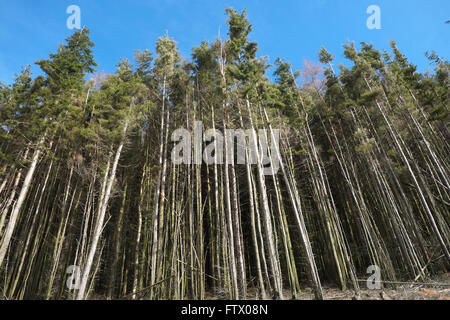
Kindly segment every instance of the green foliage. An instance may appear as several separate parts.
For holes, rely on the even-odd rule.
[[[319,60],[321,63],[328,64],[332,62],[335,58],[332,54],[327,51],[323,46],[319,52]]]
[[[181,58],[178,51],[177,46],[175,41],[169,38],[167,31],[165,35],[166,36],[158,38],[156,46],[156,51],[158,55],[155,61],[155,71],[158,76],[162,79],[169,79],[173,75],[175,66],[177,63],[181,61]]]
[[[248,42],[248,36],[252,30],[252,26],[249,22],[247,17],[246,10],[245,10],[240,14],[233,9],[230,8],[225,11],[229,16],[227,23],[229,27],[229,31],[228,34],[230,39],[227,43],[227,49],[228,57],[227,57],[230,61],[237,60],[241,60],[245,58],[250,59],[254,58],[256,56],[257,46],[255,42]]]
[[[49,87],[54,94],[60,94],[66,90],[81,89],[84,83],[84,78],[87,73],[92,73],[96,64],[94,60],[92,48],[95,45],[90,41],[89,34],[89,29],[84,28],[75,33],[67,39],[65,45],[60,45],[56,54],[50,54],[49,60],[40,60],[36,62],[47,76],[46,81]]]

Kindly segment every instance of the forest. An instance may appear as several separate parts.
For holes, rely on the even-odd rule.
[[[175,41],[167,34],[157,39],[155,52],[136,50],[133,59],[121,58],[114,74],[98,73],[88,27],[76,31],[45,60],[36,61],[43,74],[34,76],[29,66],[24,67],[11,85],[0,84],[0,299],[88,300],[93,299],[203,300],[208,299],[298,299],[307,289],[313,299],[323,299],[325,286],[356,293],[366,288],[369,266],[378,266],[384,288],[406,281],[421,283],[450,271],[450,199],[449,62],[430,49],[427,55],[432,71],[420,73],[392,40],[387,50],[378,50],[368,43],[346,43],[342,49],[349,65],[334,65],[335,56],[323,47],[318,49],[318,62],[305,61],[303,70],[294,71],[289,62],[279,57],[273,65],[258,54],[258,44],[250,40],[252,29],[246,11],[226,10],[228,33],[192,49],[191,57],[181,57]],[[199,120],[206,129],[240,129],[265,132],[268,142],[279,129],[279,146],[266,152],[279,163],[279,170],[268,175],[259,146],[255,163],[238,164],[225,152],[225,162],[178,164],[171,160],[174,130],[181,128],[191,131]]]

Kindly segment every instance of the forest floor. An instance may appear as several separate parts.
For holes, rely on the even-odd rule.
[[[390,287],[386,287],[380,290],[370,290],[366,288],[365,283],[361,283],[361,288],[359,296],[356,295],[354,290],[343,291],[338,288],[323,285],[324,300],[450,300],[450,273],[445,273],[423,283],[417,283],[411,284],[411,282],[400,283]],[[302,291],[298,295],[297,300],[313,300],[314,297],[312,288],[303,287]],[[252,300],[256,299],[256,289],[248,289],[248,299]],[[284,294],[286,299],[292,300],[292,295],[289,290],[285,290]],[[217,297],[210,296],[206,298],[212,300],[217,300]]]
[[[333,289],[329,288],[324,291],[325,299],[336,300],[346,300],[350,299],[355,300],[450,300],[450,273],[445,273],[428,280],[423,283],[408,283],[408,280],[403,283],[395,284],[395,287],[387,287],[380,290],[371,290],[367,289],[365,283],[360,284],[361,286],[361,291],[358,297],[351,291],[343,292],[337,289]]]
[[[367,289],[365,283],[360,284],[361,288],[359,296],[356,296],[354,291],[352,290],[343,291],[338,288],[335,288],[324,286],[323,291],[324,295],[324,299],[329,300],[450,300],[450,273],[446,273],[429,280],[422,284],[418,283],[412,284],[406,283],[400,284],[395,284],[395,287],[386,287],[380,290],[373,290]],[[298,300],[308,300],[313,298],[313,293],[311,288],[305,288],[298,298]]]

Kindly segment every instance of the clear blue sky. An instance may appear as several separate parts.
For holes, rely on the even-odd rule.
[[[0,81],[10,84],[23,65],[32,64],[38,59],[46,59],[72,31],[66,28],[67,13],[66,8],[73,4],[81,7],[81,24],[90,27],[92,39],[96,44],[95,55],[99,70],[113,72],[120,57],[132,57],[134,49],[150,49],[153,53],[156,39],[167,31],[176,40],[183,56],[190,57],[190,49],[199,45],[202,40],[212,41],[216,38],[219,26],[224,37],[226,32],[225,9],[229,6],[239,10],[246,8],[254,30],[250,39],[259,42],[259,55],[268,56],[271,63],[279,56],[292,62],[295,68],[300,68],[304,59],[317,60],[317,53],[322,45],[337,56],[336,64],[345,62],[342,52],[342,46],[347,40],[372,43],[378,48],[388,48],[390,39],[396,40],[400,48],[422,72],[429,66],[424,54],[426,50],[433,50],[448,60],[450,44],[450,24],[443,23],[450,19],[450,0],[238,0],[130,0],[126,1],[108,0],[1,0],[0,5]],[[369,16],[366,12],[367,7],[373,4],[381,8],[381,30],[369,30],[366,26],[366,21]],[[36,65],[32,70],[38,72]]]

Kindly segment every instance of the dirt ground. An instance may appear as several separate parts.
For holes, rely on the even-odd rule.
[[[352,290],[345,291],[335,288],[331,288],[324,286],[324,299],[331,300],[450,300],[450,273],[447,273],[429,280],[422,284],[418,283],[413,284],[407,283],[390,284],[396,287],[386,287],[381,290],[368,290],[365,283],[360,284],[361,290],[359,296]],[[313,298],[312,291],[311,289],[305,289],[298,298],[300,300],[308,300]]]
[[[339,288],[328,287],[325,283],[323,287],[324,300],[450,300],[450,273],[447,273],[429,280],[424,283],[414,283],[406,281],[403,283],[393,284],[380,290],[368,290],[364,281],[360,285],[361,289],[359,295],[356,295],[354,290],[341,291]],[[297,300],[313,300],[314,296],[311,288],[302,288],[301,293],[297,295]],[[255,289],[248,289],[248,298],[251,300],[257,300],[258,296]],[[284,293],[285,299],[293,300],[292,295],[287,289]],[[208,295],[207,299],[215,300],[220,299],[220,297]]]
[[[365,283],[361,283],[361,291],[358,297],[353,291],[343,292],[339,290],[329,288],[324,291],[325,299],[336,300],[406,300],[450,300],[450,273],[446,273],[428,280],[423,283],[406,283],[400,283],[393,285],[396,287],[387,287],[381,290],[368,290]]]
[[[394,289],[371,290],[365,289],[361,289],[359,296],[356,295],[354,291],[349,290],[344,292],[337,289],[328,288],[323,290],[324,294],[324,299],[329,300],[450,300],[450,285],[446,288],[430,288],[430,286],[421,286],[401,285]],[[306,292],[300,295],[299,300],[309,300],[313,298],[311,293]]]

